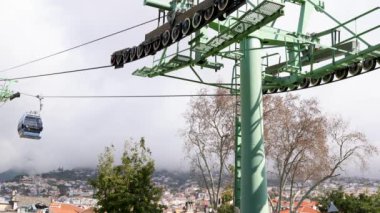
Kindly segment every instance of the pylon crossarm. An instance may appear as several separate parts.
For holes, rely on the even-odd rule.
[[[276,92],[281,88],[286,91],[285,88],[292,88],[296,83],[297,87],[295,89],[306,79],[311,79],[315,81],[312,86],[319,86],[322,78],[325,83],[330,83],[334,75],[337,75],[337,80],[341,80],[347,76],[348,71],[352,76],[360,74],[362,68],[366,71],[370,71],[375,69],[376,64],[376,60],[380,62],[380,44],[378,44],[356,53],[357,54],[346,55],[342,58],[334,61],[326,65],[317,68],[312,70],[307,70],[302,73],[299,73],[295,75],[285,76],[281,76],[278,72],[276,75],[270,74],[265,74],[263,81],[263,88],[264,92],[271,89]],[[347,72],[344,77],[339,77],[345,73],[343,72]],[[301,85],[299,89],[303,89]]]
[[[305,0],[285,0],[285,2],[288,2],[301,5],[301,4],[305,3]],[[318,6],[324,8],[324,1],[318,0],[313,0],[317,5],[320,5]]]
[[[171,78],[179,80],[181,80],[194,83],[202,84],[204,85],[216,87],[226,89],[230,89],[233,85],[230,83],[222,83],[218,82],[214,83],[206,82],[198,80],[191,79],[187,78],[180,77],[166,74],[159,75],[163,77]]]
[[[195,65],[195,61],[192,57],[184,55],[180,55],[178,54],[173,57],[169,60],[161,64],[151,67],[145,67],[138,69],[132,73],[133,75],[143,77],[154,77],[166,74],[167,73],[175,71],[186,67]],[[215,70],[219,70],[224,66],[222,63],[207,61],[206,61],[201,64],[197,64],[200,66],[205,68],[209,68]]]
[[[307,76],[314,77],[314,78],[319,77],[325,76],[325,75],[330,73],[337,69],[342,68],[361,61],[368,58],[379,58],[380,56],[380,44],[376,45],[368,48],[362,51],[361,51],[354,55],[350,55],[338,60],[333,64],[332,63],[313,70],[313,72],[308,73]]]
[[[190,66],[190,67],[194,74],[198,79],[200,82],[204,83],[204,82],[200,76],[196,71],[193,66]]]
[[[205,43],[199,41],[203,36],[200,32],[194,39],[190,41],[191,47],[191,51],[196,52],[198,56],[194,60],[191,56],[187,62],[181,61],[178,63],[175,59],[171,59],[167,62],[157,65],[152,68],[145,67],[137,70],[132,74],[139,76],[146,77],[153,77],[167,73],[194,64],[213,69],[220,69],[223,65],[219,63],[214,63],[207,60],[208,57],[216,55],[222,50],[234,43],[238,42],[251,33],[283,15],[282,9],[285,5],[272,0],[265,0],[253,9],[248,11],[234,22],[227,28]]]
[[[292,67],[288,67],[288,64],[292,64],[297,60],[299,60],[301,67],[300,72],[303,66],[311,65],[307,72],[313,72],[313,64],[322,61],[333,58],[333,65],[336,58],[343,55],[353,55],[357,54],[359,43],[352,41],[359,38],[362,36],[367,34],[380,28],[380,25],[373,27],[341,41],[339,40],[333,42],[337,42],[330,45],[332,46],[323,45],[319,43],[321,37],[332,34],[331,36],[340,28],[350,23],[366,16],[379,10],[380,8],[376,7],[353,18],[330,29],[323,31],[319,33],[313,34],[307,38],[309,40],[302,40],[296,37],[306,37],[301,35],[293,36],[298,39],[291,40],[292,38],[288,36],[280,38],[283,34],[288,35],[287,33],[281,32],[281,30],[272,30],[268,27],[264,27],[260,29],[264,39],[266,35],[275,37],[283,42],[289,43],[293,43],[297,41],[304,43],[310,43],[305,45],[309,45],[309,50],[311,45],[315,45],[320,49],[314,52],[308,51],[308,56],[300,55],[301,59],[295,58],[295,59],[280,63],[272,66],[268,66],[265,71],[270,74],[277,74],[283,72],[287,72],[292,71]],[[264,43],[279,42],[275,40],[271,41],[266,39]],[[282,33],[276,33],[276,31],[280,32]],[[304,54],[307,51],[303,51]],[[377,57],[374,54],[373,57]],[[359,57],[358,59],[364,59]]]
[[[315,44],[307,44],[308,48],[299,51],[303,52],[302,53],[297,60],[300,60],[302,66],[312,65],[313,63],[327,60],[333,58],[334,61],[336,57],[347,55],[356,55],[358,50],[358,45],[356,41],[352,41],[340,44],[335,47],[326,46],[322,45],[318,45],[320,49],[316,51],[310,46]],[[297,67],[294,68],[288,65],[293,63],[292,59],[275,65],[265,67],[265,73],[273,75],[278,74],[282,72],[294,73],[294,69],[295,70],[303,71]],[[313,71],[313,68],[306,71],[309,72]]]
[[[268,0],[261,2],[258,6],[251,10],[249,10],[243,15],[235,20],[231,25],[226,28],[215,37],[211,39],[207,43],[192,47],[198,51],[203,52],[202,56],[200,60],[203,60],[210,56],[218,54],[220,51],[234,43],[239,42],[250,34],[283,15],[282,9],[284,5],[274,1]]]
[[[317,45],[321,43],[320,42],[319,38],[314,37],[310,35],[302,34],[298,33],[296,34],[292,32],[277,28],[269,26],[263,26],[263,27],[258,30],[258,31],[251,34],[251,35],[255,37],[259,37],[266,45],[273,45],[284,46],[287,44],[313,44]]]
[[[355,35],[355,32],[354,32],[350,29],[344,24],[340,22],[327,12],[323,8],[316,4],[311,0],[305,0],[312,4],[317,8],[319,8],[319,12],[320,11],[326,15],[335,22],[339,25],[345,29],[350,33],[353,35]],[[360,37],[357,38],[368,46],[372,46],[370,44]]]
[[[355,35],[340,42],[340,43],[344,43],[351,40],[360,38],[362,36],[369,33],[370,32],[374,31],[380,28],[380,25],[376,25],[378,26],[373,27],[362,32]]]
[[[144,5],[145,5],[157,8],[162,10],[166,10],[170,11],[172,8],[171,4],[167,2],[164,2],[160,0],[144,0]]]
[[[342,23],[334,27],[323,31],[315,34],[316,37],[322,37],[322,36],[330,34],[331,32],[340,28],[343,26],[345,26],[350,23],[358,20],[376,11],[380,10],[380,7],[376,7],[363,13],[357,16]]]
[[[334,81],[334,75],[337,80],[341,80],[347,77],[354,76],[359,74],[363,71],[374,70],[376,66],[376,60],[379,61],[380,55],[379,46],[380,44],[370,45],[360,37],[372,35],[380,28],[379,24],[361,32],[357,32],[353,35],[349,34],[346,38],[341,39],[339,28],[343,28],[348,24],[365,17],[372,13],[379,12],[380,7],[376,7],[334,27],[312,35],[308,37],[301,35],[294,35],[294,37],[302,36],[304,40],[298,46],[294,43],[287,45],[285,49],[289,55],[293,54],[294,57],[287,57],[286,60],[277,64],[264,66],[263,92],[265,93],[271,89],[270,93],[285,92],[289,89],[302,89],[308,87],[320,85],[322,83],[329,83]],[[331,36],[331,44],[321,44],[320,42],[324,36]],[[265,38],[265,30],[268,30],[269,37],[271,29],[268,27],[262,27],[260,31]],[[363,50],[358,49],[363,43],[368,47]],[[286,45],[290,39],[288,35],[285,39]],[[279,39],[284,32],[279,31]],[[291,65],[298,64],[298,67]]]

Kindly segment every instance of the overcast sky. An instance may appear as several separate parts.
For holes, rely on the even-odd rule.
[[[21,97],[0,107],[0,172],[13,168],[21,168],[36,172],[51,170],[59,167],[70,168],[81,166],[96,166],[98,156],[109,144],[114,144],[120,152],[126,139],[145,137],[148,145],[151,149],[158,168],[183,169],[186,165],[183,155],[183,140],[178,132],[184,125],[183,116],[190,98],[122,99],[43,99],[42,118],[45,125],[41,140],[19,139],[17,132],[17,123],[22,114],[28,111],[38,109],[39,103],[37,99],[26,96]],[[35,0],[1,0],[0,5],[0,70],[83,43],[157,17],[157,10],[143,6],[143,1],[117,0],[99,1],[101,0],[61,1]],[[166,94],[194,94],[203,86],[191,83],[160,77],[149,79],[130,75],[137,68],[151,65],[152,57],[126,65],[123,69],[116,70],[112,68],[87,72],[17,81],[11,85],[11,90],[36,95],[143,95]],[[319,99],[325,112],[333,114],[338,113],[351,122],[353,128],[365,132],[371,143],[380,147],[379,120],[380,114],[379,71],[362,76],[321,87],[295,92],[303,97],[315,97]],[[108,65],[111,52],[138,44],[143,40],[145,34],[156,27],[156,22],[139,28],[60,55],[46,60],[0,74],[1,79],[98,66]],[[337,19],[343,21],[379,5],[379,0],[348,1],[344,0],[325,0],[326,9]],[[287,4],[286,15],[278,20],[275,26],[290,31],[295,31],[297,15],[295,6]],[[313,14],[308,32],[317,32],[332,26],[333,22],[320,13]],[[201,72],[207,79],[229,81],[231,70],[231,62],[226,62],[225,69],[216,73],[212,70],[203,69]],[[357,175],[368,174],[372,177],[380,176],[379,158],[371,158],[371,170],[365,173],[354,171],[349,173]],[[357,28],[377,25],[380,17],[378,13],[363,23],[357,23]],[[375,43],[379,43],[379,31],[367,38]],[[186,76],[191,71],[184,69],[178,73]]]

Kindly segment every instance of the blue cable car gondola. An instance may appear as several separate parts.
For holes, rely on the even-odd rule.
[[[18,132],[20,137],[23,138],[35,139],[39,139],[41,138],[40,134],[43,129],[43,126],[41,118],[39,114],[35,113],[25,113],[20,120],[18,126]]]

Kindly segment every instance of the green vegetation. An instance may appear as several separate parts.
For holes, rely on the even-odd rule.
[[[233,189],[230,187],[229,186],[222,194],[222,203],[220,207],[219,207],[217,212],[220,213],[235,213],[233,204],[232,206],[233,196]]]
[[[24,174],[21,172],[16,171],[12,170],[7,170],[7,171],[0,173],[0,181],[7,181],[11,180],[17,176],[20,175]]]
[[[318,202],[320,203],[319,210],[322,212],[327,212],[330,202],[333,202],[336,207],[338,208],[339,212],[345,212],[368,213],[380,213],[380,189],[376,194],[372,195],[360,194],[356,196],[352,194],[348,194],[344,193],[342,189],[334,190],[328,193],[324,196],[318,197]]]
[[[55,171],[50,172],[41,174],[41,177],[44,178],[53,178],[59,180],[71,181],[75,180],[79,180],[86,181],[90,179],[94,178],[94,174],[93,169],[89,168],[78,168],[70,170],[65,170],[62,168],[60,168]]]
[[[59,196],[68,196],[69,192],[69,187],[66,186],[62,184],[61,184],[57,186],[59,190],[59,194],[60,192]]]
[[[122,165],[114,165],[113,147],[106,147],[105,152],[99,157],[98,174],[96,178],[90,182],[91,184],[96,190],[94,197],[98,200],[98,207],[97,211],[102,213],[106,212],[111,213],[122,212],[126,213],[130,212],[137,213],[153,213],[157,212],[161,213],[164,206],[158,204],[162,193],[161,189],[155,186],[151,180],[154,170],[154,163],[150,156],[151,154],[148,148],[146,148],[144,139],[142,138],[139,143],[135,143],[127,142],[124,152],[121,159]]]

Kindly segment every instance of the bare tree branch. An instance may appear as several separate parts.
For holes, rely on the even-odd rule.
[[[268,96],[264,100],[264,107],[268,107],[264,119],[264,129],[266,145],[266,152],[268,159],[274,162],[273,168],[277,173],[279,180],[279,195],[275,211],[280,213],[285,186],[290,186],[289,192],[290,212],[296,211],[313,190],[323,182],[331,178],[338,176],[338,171],[343,169],[347,162],[355,161],[359,162],[361,167],[365,167],[368,157],[377,152],[377,148],[369,144],[364,134],[360,132],[349,129],[349,124],[339,117],[328,117],[322,114],[318,102],[314,99],[300,99],[299,96],[289,95],[284,96]],[[295,207],[293,206],[296,196],[301,195],[301,190],[295,193],[294,189],[300,182],[303,186],[306,182],[313,183],[302,195],[300,200]]]
[[[208,190],[211,204],[216,209],[221,190],[225,181],[226,175],[229,171],[227,166],[232,159],[234,148],[235,114],[235,98],[226,96],[217,96],[215,97],[197,97],[192,99],[188,110],[185,114],[186,123],[187,125],[183,133],[185,140],[187,156],[191,159],[198,159],[198,163],[197,172],[201,173],[202,181]],[[216,94],[223,94],[228,91],[218,88]],[[200,93],[206,93],[206,90],[201,90]],[[193,164],[197,164],[197,162],[190,162]],[[194,158],[195,154],[198,158]]]

